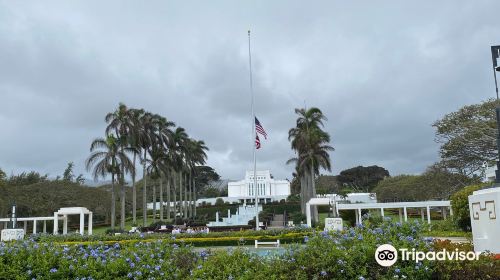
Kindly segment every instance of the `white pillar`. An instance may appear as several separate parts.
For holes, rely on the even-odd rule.
[[[4,222],[4,229],[7,229],[8,227],[8,222]]]
[[[308,203],[306,203],[306,217],[307,225],[308,227],[312,227],[311,220],[311,213],[310,204]]]
[[[56,235],[58,234],[58,214],[56,213],[54,213],[54,219],[53,226],[54,224],[53,229],[53,234]]]
[[[431,207],[427,206],[427,220],[429,225],[431,223],[430,212],[430,208]]]
[[[361,208],[358,208],[359,222],[359,224],[362,224],[362,217]]]
[[[92,235],[93,217],[92,215],[94,214],[91,211],[88,215],[88,235]]]
[[[219,222],[219,213],[217,210],[216,215],[216,222]]]
[[[65,213],[65,215],[63,215],[63,234],[67,234],[68,224],[68,217]]]
[[[446,207],[441,207],[442,212],[443,216],[443,219],[446,220],[447,218],[447,212]]]
[[[83,211],[81,212],[80,213],[80,234],[83,235],[84,233],[84,225],[85,219]]]
[[[449,208],[450,212],[450,216],[453,216],[453,210],[450,204]]]
[[[232,217],[231,216],[231,213],[229,208],[228,210],[228,218]]]
[[[407,222],[407,208],[406,207],[402,208],[404,209],[404,221]]]
[[[25,219],[24,224],[24,231],[26,235],[27,232],[27,222]]]
[[[43,233],[46,233],[46,220],[44,220],[43,223]]]
[[[33,220],[33,234],[36,234],[37,230],[37,220],[35,220],[37,219]]]
[[[403,221],[402,213],[402,209],[400,208],[398,208],[399,218],[401,224]]]
[[[337,216],[338,217],[340,217],[339,211],[338,204],[339,203],[335,202],[335,208]]]
[[[381,207],[380,209],[381,211],[381,217],[384,217],[384,208]]]
[[[357,226],[360,222],[359,221],[359,216],[357,212],[357,209],[354,209],[355,213],[356,220],[356,224]]]
[[[421,216],[422,221],[426,220],[425,219],[424,209],[422,208],[420,208]]]

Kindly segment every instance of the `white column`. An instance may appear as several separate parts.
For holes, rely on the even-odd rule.
[[[53,229],[53,234],[56,235],[58,234],[58,214],[56,213],[54,213],[54,219],[53,226],[54,224]]]
[[[85,219],[83,211],[81,212],[80,213],[80,234],[83,235],[84,233],[84,225]]]
[[[426,220],[425,219],[424,209],[422,208],[420,208],[421,216],[422,221]]]
[[[359,224],[362,224],[362,215],[361,208],[358,208],[359,222]]]
[[[37,219],[33,220],[33,234],[36,234],[37,230],[37,220],[35,220]]]
[[[88,235],[92,235],[93,218],[93,214],[91,211],[88,215]]]
[[[400,208],[398,208],[399,218],[401,224],[403,221],[402,213],[402,209]]]
[[[4,229],[7,229],[8,227],[8,222],[4,222]]]
[[[381,211],[381,217],[384,217],[384,208],[381,207],[380,209]]]
[[[406,207],[402,208],[404,209],[404,221],[407,222],[407,208]]]
[[[44,220],[43,223],[43,233],[46,233],[46,220]]]
[[[443,219],[446,220],[447,218],[447,212],[446,207],[441,207],[442,212],[443,216]]]
[[[359,216],[357,212],[357,209],[353,210],[355,211],[356,223],[357,226],[360,222],[359,221]]]
[[[453,210],[450,204],[449,208],[450,212],[450,216],[453,216]]]
[[[26,235],[27,233],[27,222],[25,219],[24,224],[24,231]]]
[[[67,234],[68,224],[68,217],[65,213],[65,215],[63,215],[63,234]]]
[[[216,222],[219,222],[219,213],[217,210],[216,215]]]
[[[427,206],[427,220],[429,225],[431,223],[430,212],[430,208],[431,207]]]
[[[306,203],[306,217],[307,225],[308,227],[312,227],[311,220],[311,213],[310,204],[308,203]]]
[[[229,208],[228,210],[228,218],[232,217],[231,216],[231,213]]]

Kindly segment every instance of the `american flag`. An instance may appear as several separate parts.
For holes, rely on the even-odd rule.
[[[261,146],[259,137],[257,136],[259,135],[256,135],[255,146],[256,144],[256,149],[260,149]]]
[[[267,138],[267,134],[257,118],[255,116],[255,120],[256,132],[262,135],[266,140]]]

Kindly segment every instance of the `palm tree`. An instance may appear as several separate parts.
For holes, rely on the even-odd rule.
[[[130,138],[129,144],[131,149],[133,149],[133,160],[134,170],[136,170],[136,162],[138,155],[140,158],[141,150],[140,144],[141,136],[141,131],[142,127],[141,120],[143,113],[144,115],[144,110],[140,109],[130,109],[133,125]],[[137,226],[137,204],[136,171],[132,175],[132,208],[133,224]]]
[[[191,201],[190,208],[191,216],[196,216],[196,185],[194,181],[195,169],[196,165],[198,164],[202,165],[205,164],[207,157],[206,151],[208,151],[208,149],[203,141],[198,141],[193,139],[189,139],[186,144],[187,148],[187,160],[189,171],[189,178],[190,194],[189,201]]]
[[[297,156],[291,159],[286,163],[295,163],[298,176],[300,176],[301,188],[301,209],[305,215],[305,205],[309,199],[316,196],[315,176],[319,174],[320,168],[330,171],[331,167],[329,152],[335,149],[329,145],[330,139],[329,134],[320,128],[324,126],[323,121],[327,120],[320,109],[314,107],[309,109],[295,109],[296,114],[299,115],[296,122],[296,127],[289,130],[289,137],[292,149],[296,152]],[[318,218],[317,207],[313,206],[311,210],[313,220],[317,222]]]
[[[111,229],[115,228],[116,207],[115,202],[116,191],[115,188],[115,176],[119,178],[121,170],[130,170],[132,167],[132,163],[126,154],[120,150],[120,140],[112,134],[109,134],[106,139],[98,138],[93,141],[90,148],[91,154],[86,161],[86,167],[89,172],[92,168],[92,171],[95,181],[100,177],[104,178],[110,173],[112,178],[111,195]],[[104,150],[97,150],[102,149]]]
[[[139,140],[137,142],[142,154],[140,159],[143,167],[143,201],[142,205],[143,213],[143,226],[146,227],[147,225],[147,177],[146,166],[148,158],[148,152],[150,149],[154,140],[154,117],[152,113],[146,112],[140,116],[139,122],[140,122],[139,130],[137,135]]]
[[[169,170],[171,165],[171,158],[168,154],[168,149],[171,145],[168,143],[172,142],[172,135],[173,133],[171,129],[175,126],[175,123],[169,121],[168,122],[166,118],[160,117],[157,124],[157,129],[159,145],[159,149],[162,153],[161,158],[162,162],[161,166],[162,166],[160,174],[160,220],[163,221],[163,186],[164,177]],[[170,205],[170,196],[168,193],[167,197],[168,205]],[[168,206],[166,211],[170,211],[170,207]],[[168,190],[170,189],[168,184],[167,186]]]
[[[183,191],[183,173],[185,169],[185,165],[186,145],[188,138],[188,136],[183,127],[177,127],[172,135],[171,148],[172,168],[178,173],[179,185],[179,200],[181,204],[180,207],[181,213],[181,217],[187,217],[186,212],[186,207],[184,202]]]
[[[106,115],[105,120],[108,125],[106,129],[106,135],[110,135],[110,133],[114,133],[119,140],[120,145],[119,148],[122,153],[129,147],[135,134],[134,130],[136,129],[133,111],[128,109],[127,105],[120,103],[117,109],[113,112]],[[121,165],[120,176],[118,177],[121,188],[120,189],[121,212],[120,227],[123,230],[125,226],[125,205],[125,173],[135,173],[134,165],[132,163],[132,167],[128,170],[125,169],[125,165]]]

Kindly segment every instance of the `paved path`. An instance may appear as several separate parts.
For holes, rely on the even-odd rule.
[[[446,240],[450,240],[452,244],[453,243],[469,243],[470,241],[465,237],[432,237],[432,238],[443,241]]]

